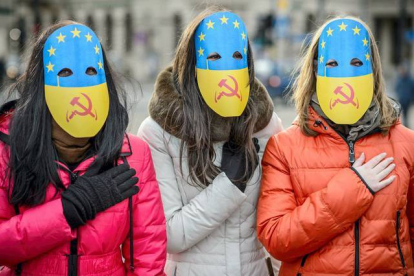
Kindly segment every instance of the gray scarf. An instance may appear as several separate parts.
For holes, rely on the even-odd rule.
[[[361,119],[355,123],[351,125],[339,125],[329,120],[322,110],[319,104],[316,93],[314,93],[311,100],[311,106],[319,115],[323,117],[332,128],[343,135],[347,141],[354,141],[361,137],[365,136],[375,129],[379,127],[381,122],[381,116],[379,110],[379,108],[375,102],[376,101],[372,101],[368,109]],[[399,104],[395,103],[395,108],[399,109],[398,105]]]

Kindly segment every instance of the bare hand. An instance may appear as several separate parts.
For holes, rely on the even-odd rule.
[[[388,186],[395,180],[396,176],[395,175],[385,178],[394,170],[396,166],[393,162],[394,158],[392,157],[386,158],[386,153],[379,154],[368,161],[364,164],[365,159],[365,155],[363,152],[360,157],[357,159],[353,165],[353,167],[360,175],[368,186],[375,192],[376,192]]]

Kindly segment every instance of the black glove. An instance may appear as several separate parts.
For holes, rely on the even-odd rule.
[[[246,179],[245,175],[247,169],[246,166],[246,156],[243,150],[241,150],[231,141],[224,143],[222,153],[221,170],[226,173],[227,176],[233,184],[237,186],[243,193],[246,188],[246,180],[250,179],[253,173],[256,168],[249,168],[249,172],[248,170]],[[260,151],[260,146],[257,138],[252,139],[257,153]]]
[[[139,189],[135,184],[138,182],[138,178],[135,177],[136,171],[130,168],[128,164],[121,164],[97,175],[97,170],[92,170],[81,176],[62,193],[62,201],[64,214],[67,221],[71,228],[76,228],[81,225],[84,225],[87,221],[95,218],[96,214],[105,210],[124,200],[129,197],[138,193]]]

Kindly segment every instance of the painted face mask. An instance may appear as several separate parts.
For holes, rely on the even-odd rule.
[[[373,80],[369,34],[365,27],[360,23],[351,19],[338,19],[330,23],[325,27],[319,40],[318,53],[317,90],[316,91],[318,100],[322,110],[328,118],[337,124],[354,124],[365,114],[371,103],[373,96]],[[328,68],[328,64],[332,66]]]
[[[236,117],[241,115],[245,108],[249,97],[250,89],[247,57],[248,51],[248,40],[246,28],[240,17],[233,13],[229,12],[218,12],[207,17],[202,21],[195,32],[196,62],[196,70],[198,87],[204,100],[210,108],[222,117]]]
[[[45,83],[45,96],[47,105],[53,118],[63,130],[72,136],[77,138],[86,137],[94,137],[100,130],[103,126],[107,118],[109,109],[109,97],[104,68],[102,50],[101,45],[95,33],[89,28],[85,26],[76,24],[62,27],[53,32],[46,41],[43,52]]]

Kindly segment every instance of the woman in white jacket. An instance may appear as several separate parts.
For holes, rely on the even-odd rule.
[[[168,259],[165,271],[170,276],[272,275],[271,262],[266,260],[266,254],[256,235],[256,206],[260,187],[261,169],[259,164],[269,137],[282,130],[281,121],[273,111],[273,105],[264,86],[254,78],[253,61],[245,27],[241,19],[233,13],[215,8],[209,8],[192,21],[182,35],[172,67],[165,69],[158,77],[149,106],[150,116],[141,125],[138,135],[150,145],[163,202],[164,210],[167,219]]]

